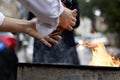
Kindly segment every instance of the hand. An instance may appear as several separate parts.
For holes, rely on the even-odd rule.
[[[76,15],[73,14],[77,14],[77,10],[76,9],[72,10],[71,10],[67,8],[65,8],[63,12],[60,16],[60,21],[59,26],[64,27],[62,28],[66,29],[70,31],[74,29],[70,26],[75,26],[76,22]]]
[[[59,35],[65,30],[64,26],[65,26],[64,22],[62,27],[62,23],[56,28],[57,29],[53,31],[52,34],[53,35]],[[77,14],[75,9],[72,13],[72,16],[76,18]],[[67,28],[70,32],[73,28],[71,26]]]
[[[38,39],[44,44],[49,47],[51,47],[51,43],[56,45],[57,43],[58,45],[58,40],[61,40],[61,36],[57,35],[54,35],[54,36],[50,34],[44,37],[43,37],[37,32],[36,27],[36,20],[38,19],[34,19],[30,21],[28,21],[28,23],[26,27],[24,32],[29,35]],[[56,39],[56,40],[55,41],[55,39]]]

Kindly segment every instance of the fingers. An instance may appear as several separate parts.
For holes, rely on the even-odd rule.
[[[56,39],[58,40],[61,40],[63,38],[61,36],[57,35],[52,37]]]
[[[31,36],[37,39],[38,39],[44,44],[49,47],[51,47],[51,44],[40,35],[35,29],[31,28],[28,28],[25,30],[25,34],[26,33]]]
[[[73,17],[70,23],[70,26],[67,27],[67,30],[72,31],[73,30],[73,26],[77,25],[76,24],[76,18]]]
[[[77,9],[73,9],[75,10],[72,10],[72,15],[70,21],[70,25],[69,27],[68,25],[67,30],[72,31],[73,29],[74,28],[70,26],[74,26],[76,25],[76,20],[77,22],[76,18],[77,14]]]
[[[73,9],[75,10],[72,10],[73,17],[76,17],[77,15],[77,9]]]
[[[77,25],[76,24],[76,18],[74,17],[73,16],[70,22],[70,26],[67,27],[67,30],[72,31],[73,30],[73,26]]]
[[[71,21],[76,22],[77,20],[75,19],[77,18],[72,16]]]
[[[58,43],[58,41],[54,39],[49,36],[45,36],[45,40],[47,40],[49,42],[54,44],[55,45],[59,44]]]
[[[71,26],[75,26],[77,20],[76,19],[77,13],[77,9],[73,9],[75,10],[72,10],[72,16],[73,14],[71,22]]]
[[[71,20],[70,24],[71,26],[75,26],[76,24],[76,20]]]
[[[59,44],[58,43],[57,39],[58,40],[61,40],[62,39],[61,36],[57,35],[52,36],[53,35],[49,36],[51,35],[48,35],[44,37],[40,36],[42,35],[38,33],[35,27],[35,24],[32,24],[33,21],[29,22],[31,23],[30,27],[29,25],[26,27],[24,32],[33,37],[39,40],[44,44],[49,47],[53,46],[51,44],[51,43],[55,45]],[[29,26],[29,27],[28,28],[28,26]],[[55,40],[55,39],[56,39],[56,40]]]
[[[48,41],[43,38],[39,39],[42,43],[49,47],[53,47],[52,46]]]
[[[68,32],[69,31],[72,31],[74,29],[72,28],[74,27],[71,26],[67,27]]]
[[[77,9],[71,10],[67,8],[65,8],[65,9],[61,15],[60,18],[60,26],[65,29],[69,28],[67,29],[71,31],[73,29],[69,26],[75,26],[76,24],[77,19],[76,21],[77,11]]]

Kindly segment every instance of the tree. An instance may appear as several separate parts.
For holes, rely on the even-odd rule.
[[[107,23],[109,27],[107,31],[110,32],[116,32],[120,33],[120,27],[119,29],[120,25],[120,8],[119,3],[120,5],[120,0],[108,0],[110,1],[106,0],[79,0],[81,11],[82,16],[87,16],[93,19],[94,17],[93,11],[96,9],[102,10],[101,11],[102,14],[101,15],[105,18],[105,22]],[[85,2],[88,1],[90,2]]]
[[[105,21],[105,22],[108,26],[108,28],[106,32],[112,33],[116,33],[117,35],[118,36],[114,37],[116,45],[119,47],[120,47],[120,7],[119,3],[120,5],[120,0],[79,0],[80,7],[81,11],[81,15],[83,16],[87,16],[93,20],[93,24],[94,22],[94,16],[93,12],[95,9],[99,9],[101,12],[101,16],[104,17]],[[89,3],[86,3],[86,1],[89,1]]]
[[[92,20],[92,31],[90,32],[92,32],[96,31],[95,26],[95,16],[93,12],[95,7],[92,5],[90,0],[79,0],[80,8],[81,13],[81,17],[84,16],[82,17],[86,16]]]
[[[110,32],[115,32],[120,33],[120,27],[119,29],[120,25],[120,11],[119,13],[120,9],[120,5],[119,7],[120,1],[120,0],[108,0],[110,1],[106,0],[91,0],[91,3],[92,7],[96,7],[101,10],[102,15],[105,19],[106,23],[107,23],[109,28],[108,29],[107,31]]]

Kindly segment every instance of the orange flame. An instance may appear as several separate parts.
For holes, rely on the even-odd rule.
[[[92,57],[91,63],[90,61],[89,65],[96,66],[106,66],[119,67],[120,65],[120,60],[115,58],[116,57],[113,57],[106,52],[106,49],[103,43],[99,43],[97,44],[98,46],[94,48],[90,48],[92,49],[93,56]]]

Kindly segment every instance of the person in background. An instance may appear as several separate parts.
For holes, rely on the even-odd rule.
[[[16,80],[17,76],[17,65],[16,65],[18,61],[18,60],[16,56],[15,51],[10,49],[10,47],[8,47],[8,46],[5,42],[5,41],[0,39],[0,80]],[[9,41],[9,40],[7,42],[11,43]]]
[[[44,64],[80,64],[80,62],[79,62],[76,50],[76,46],[74,40],[74,33],[75,32],[66,30],[60,35],[62,36],[62,40],[58,42],[60,43],[58,45],[54,45],[50,48],[46,46],[37,39],[35,37],[34,44],[34,48],[33,59],[33,63]],[[76,25],[74,26],[75,28],[79,26],[80,22],[79,17],[80,19],[79,6],[77,0],[72,0],[72,5],[71,9],[75,9],[75,7],[78,11],[78,14],[76,18],[77,18]],[[28,18],[29,20],[35,17],[34,16],[32,13],[31,13],[29,13]],[[68,0],[61,0],[66,3],[66,1],[71,2],[71,0],[70,1]]]

